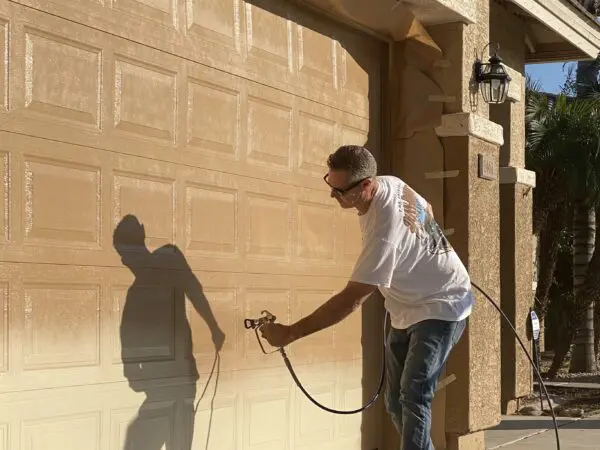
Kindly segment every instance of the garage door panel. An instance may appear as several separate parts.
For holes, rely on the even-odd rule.
[[[74,272],[72,268],[58,266],[54,271],[30,265],[25,271],[23,265],[13,266],[3,263],[2,272],[10,274],[9,280],[2,285],[8,292],[7,299],[10,322],[7,328],[8,340],[5,346],[6,371],[0,378],[1,390],[28,389],[49,384],[75,383],[82,379],[102,380],[101,351],[103,309],[102,280],[95,269],[80,269]]]
[[[9,434],[8,436],[9,424],[7,423],[0,423],[0,450],[9,450]]]
[[[176,0],[113,0],[111,5],[114,10],[120,11],[133,18],[138,18],[145,21],[152,22],[163,25],[166,28],[172,28],[177,29],[179,26],[179,9],[180,3]]]
[[[22,21],[16,21],[13,30],[12,113],[3,125],[3,129],[97,148],[238,174],[254,173],[257,177],[298,185],[310,184],[322,190],[324,185],[315,165],[325,165],[319,158],[326,150],[349,140],[363,144],[367,133],[357,133],[351,125],[361,119],[306,100],[295,99],[292,95],[188,62],[149,48],[105,35],[56,18],[35,23],[30,11],[23,11]],[[300,161],[290,149],[302,147]]]
[[[250,166],[258,165],[267,166],[276,170],[289,171],[291,167],[291,154],[292,140],[294,133],[293,119],[295,115],[293,111],[294,107],[293,102],[294,98],[289,94],[256,84],[248,85],[246,136],[247,134],[246,155],[247,160]]]
[[[285,323],[307,316],[344,285],[362,244],[356,214],[339,208],[323,181],[327,157],[339,144],[368,144],[378,152],[381,45],[367,37],[284,3],[232,0],[157,0],[77,1],[0,0],[0,51],[10,57],[10,78],[5,58],[0,58],[0,330],[0,421],[0,449],[25,447],[122,449],[129,443],[142,448],[205,449],[316,449],[361,448],[361,418],[327,415],[309,402],[295,386],[277,352],[264,356],[252,331],[243,329],[243,319],[258,317],[265,308]],[[362,313],[358,310],[343,322],[289,346],[288,354],[307,389],[328,406],[345,409],[361,406],[363,393]],[[112,237],[141,232],[131,216],[143,223],[144,246],[130,240],[127,254],[118,254]]]
[[[214,396],[211,385],[205,396],[200,402],[193,423],[193,442],[190,450],[208,450],[206,449],[233,450],[239,448],[238,444],[240,440],[241,430],[239,425],[242,421],[237,417],[240,415],[238,406],[239,402],[238,395],[236,394]],[[194,399],[189,399],[188,402],[194,407]]]
[[[5,13],[6,5],[3,1],[0,1],[0,117],[3,117],[8,110],[8,90],[9,82],[8,83],[9,74],[8,76],[9,38],[8,17],[6,11]]]
[[[0,188],[4,202],[0,201],[0,223],[5,222],[0,237],[0,257],[9,260],[112,266],[122,265],[113,247],[112,230],[125,215],[133,214],[144,224],[148,245],[152,250],[174,242],[186,256],[189,265],[199,270],[346,276],[361,245],[355,214],[341,212],[325,192],[308,189],[295,189],[291,186],[258,179],[178,166],[163,162],[159,164],[149,159],[125,156],[44,140],[4,133],[0,141],[0,170],[3,181]],[[165,257],[144,263],[167,267],[174,262],[166,256],[166,250]]]
[[[187,275],[181,270],[139,269],[137,284],[128,269],[79,267],[41,264],[2,265],[7,277],[0,285],[4,293],[4,354],[5,368],[0,380],[4,391],[98,383],[130,379],[133,389],[152,379],[171,377],[189,377],[196,370],[203,376],[210,374],[215,365],[213,333],[201,315],[210,307],[225,337],[218,368],[224,372],[254,369],[280,368],[284,365],[277,355],[262,355],[254,333],[242,328],[243,319],[257,317],[266,308],[285,323],[311,311],[343,284],[343,280],[326,278],[234,274],[195,272]],[[349,360],[361,355],[360,339],[349,339],[350,331],[356,336],[355,320],[361,321],[358,311],[344,322],[292,346],[288,352],[295,364],[305,367],[309,364]],[[193,290],[183,290],[193,275],[202,290],[195,299]],[[9,329],[7,320],[9,310],[11,320]],[[267,351],[274,350],[263,341]]]
[[[244,2],[245,22],[242,28],[245,33],[248,69],[256,73],[273,73],[267,77],[282,77],[288,83],[292,82],[292,76],[296,68],[294,61],[294,52],[292,45],[296,42],[293,35],[293,25],[288,19],[288,14],[283,7],[278,7],[281,16],[269,10],[254,6],[253,4]]]
[[[8,349],[9,337],[12,326],[9,329],[9,317],[13,317],[10,313],[10,308],[14,305],[10,298],[10,284],[7,277],[0,280],[0,381],[3,375],[8,371],[9,365],[9,347]]]
[[[242,449],[249,450],[267,449],[272,450],[290,450],[288,437],[290,429],[290,388],[275,388],[257,389],[246,392],[243,399],[244,405],[244,432]],[[262,419],[266,417],[270,417],[269,422]]]
[[[382,51],[375,42],[364,39],[359,42],[350,31],[340,28],[333,37],[329,37],[331,28],[320,19],[286,5],[286,12],[276,13],[284,7],[271,4],[256,6],[246,3],[204,1],[188,2],[181,14],[187,26],[178,27],[159,23],[171,21],[166,10],[169,2],[161,0],[138,2],[131,0],[117,2],[121,9],[108,3],[103,5],[61,1],[17,0],[12,3],[13,17],[26,14],[38,22],[48,22],[49,18],[44,12],[63,18],[154,48],[173,55],[249,79],[263,78],[264,82],[279,89],[365,117],[369,115],[369,95],[376,95],[378,82],[375,78],[369,82],[369,89],[365,90],[364,82],[371,74],[375,75],[379,68],[368,61],[378,61],[373,55]],[[159,21],[144,16],[164,16]],[[22,8],[19,4],[32,7],[35,11]],[[352,55],[343,49],[347,47]]]
[[[111,411],[110,424],[111,431],[110,450],[116,450],[132,448],[167,449],[174,447],[175,439],[175,416],[176,406],[173,401],[147,401],[138,409],[134,407],[130,408]],[[132,423],[131,418],[136,418]]]
[[[332,108],[302,99],[298,99],[298,143],[297,147],[298,172],[312,178],[318,178],[320,182],[327,172],[326,159],[335,147],[341,145],[340,134],[340,112]]]
[[[185,138],[181,143],[186,151],[219,158],[231,164],[239,160],[241,151],[245,149],[245,137],[241,133],[246,129],[241,119],[247,116],[245,97],[246,93],[241,91],[247,86],[244,81],[237,77],[210,69],[197,64],[187,64],[187,100],[185,104],[185,120],[181,125],[186,128],[182,134]]]
[[[103,131],[99,134],[84,132],[78,127],[77,132],[67,124],[52,123],[53,118],[41,116],[22,109],[14,112],[11,119],[2,125],[3,129],[75,144],[101,148],[176,163],[182,163],[240,175],[250,174],[255,177],[302,186],[310,185],[323,191],[322,171],[313,168],[318,164],[325,165],[317,156],[330,150],[320,150],[335,137],[337,124],[332,123],[330,119],[322,124],[303,121],[303,146],[308,156],[304,157],[302,170],[296,170],[297,158],[291,149],[296,148],[299,138],[296,125],[298,113],[289,95],[270,89],[255,86],[250,96],[236,99],[237,92],[226,87],[205,84],[201,86],[197,80],[189,84],[190,91],[186,96],[191,111],[187,119],[178,121],[187,123],[187,137],[188,145],[180,150],[159,145],[162,137],[164,142],[170,139],[170,119],[162,119],[153,124],[151,119],[136,119],[135,110],[148,106],[143,102],[129,110],[127,105],[135,103],[134,99],[116,103],[121,112],[115,119],[121,128],[113,133]],[[324,139],[305,136],[314,130],[326,135]],[[247,118],[231,129],[229,126],[241,117]],[[210,118],[209,114],[220,109],[224,114]],[[136,137],[141,132],[154,136],[143,139]],[[125,71],[136,71],[135,67],[129,66]],[[80,152],[91,152],[89,148],[81,148]],[[337,115],[331,110],[329,117]],[[158,82],[166,80],[161,76]],[[171,88],[165,84],[166,91]],[[320,108],[316,104],[312,109]],[[143,67],[140,73],[145,74]]]
[[[243,10],[242,3],[238,0],[190,0],[185,7],[185,25],[186,29],[185,34],[190,38],[212,42],[222,45],[227,48],[234,50],[241,55],[242,45],[240,30],[240,21],[243,16]]]
[[[165,68],[169,66],[159,54],[149,60],[156,60],[156,65],[141,59],[138,52],[138,59],[131,58],[127,55],[115,54],[113,84],[110,89],[114,96],[111,103],[113,107],[112,111],[107,109],[108,116],[106,122],[109,134],[113,134],[115,138],[126,138],[142,142],[147,141],[174,145],[177,139],[178,105],[178,72]],[[111,123],[111,118],[115,130],[111,133]]]
[[[290,449],[314,447],[327,449],[344,448],[360,448],[360,415],[350,418],[326,414],[310,403],[296,387],[284,368],[215,373],[211,377],[203,376],[196,387],[176,380],[152,380],[136,393],[125,383],[101,384],[13,394],[2,394],[3,409],[0,413],[0,433],[4,432],[7,448],[25,448],[29,445],[51,448],[78,443],[80,448],[123,449],[127,439],[148,444],[152,442],[172,442],[175,449],[185,449],[186,436],[194,429],[191,449],[255,448],[263,444],[266,448]],[[360,389],[361,371],[346,363],[313,366],[297,365],[298,376],[316,399],[331,407],[346,409],[357,408],[362,404]],[[68,436],[69,424],[76,440]]]

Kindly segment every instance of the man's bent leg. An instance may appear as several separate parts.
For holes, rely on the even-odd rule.
[[[401,390],[400,401],[402,405],[403,418],[402,429],[402,450],[433,450],[433,445],[431,439],[431,406],[439,376],[447,360],[451,350],[459,339],[465,327],[466,321],[456,322],[451,322],[439,320],[426,320],[412,326],[407,330],[409,339],[408,351],[401,380]]]
[[[405,361],[408,350],[409,340],[407,330],[397,330],[392,328],[389,333],[387,338],[386,359],[386,372],[385,405],[391,419],[400,435],[402,431],[402,407],[400,401],[400,394],[401,379]]]

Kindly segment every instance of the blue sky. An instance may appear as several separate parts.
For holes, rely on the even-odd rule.
[[[541,89],[546,92],[553,93],[558,93],[562,84],[564,83],[569,65],[577,64],[575,63],[566,63],[561,62],[559,63],[537,64],[526,65],[526,73],[529,74],[534,81],[538,81],[541,85]]]

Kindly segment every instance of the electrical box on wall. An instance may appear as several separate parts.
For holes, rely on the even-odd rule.
[[[478,154],[478,177],[483,179],[490,180],[496,180],[498,177],[498,164],[496,158],[486,155]]]

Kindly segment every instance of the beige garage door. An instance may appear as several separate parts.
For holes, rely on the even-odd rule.
[[[376,151],[380,142],[380,75],[384,52],[381,43],[302,11],[231,0],[0,0],[0,385],[0,450],[361,449],[361,417],[326,415],[304,399],[287,374],[278,354],[262,356],[252,334],[243,329],[243,319],[268,308],[286,323],[310,312],[344,284],[361,244],[355,215],[336,208],[322,182],[325,156],[340,143],[369,143]],[[356,314],[344,323],[291,346],[289,353],[306,385],[320,401],[338,408],[357,408],[362,402],[361,316]],[[118,256],[112,238],[136,251]]]

